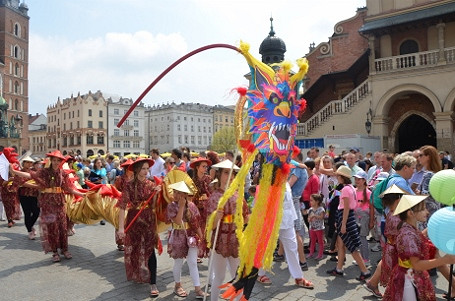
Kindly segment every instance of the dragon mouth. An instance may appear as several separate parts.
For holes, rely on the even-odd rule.
[[[289,124],[285,124],[281,123],[277,124],[274,122],[271,127],[269,133],[269,140],[273,139],[274,143],[273,142],[274,146],[273,148],[275,152],[281,155],[285,154],[288,152],[291,140],[290,129],[291,125]]]

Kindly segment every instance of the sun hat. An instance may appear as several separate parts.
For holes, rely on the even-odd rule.
[[[395,210],[393,215],[397,215],[410,209],[418,204],[428,197],[429,196],[411,195],[403,195],[400,200]]]
[[[129,171],[133,171],[134,167],[137,163],[144,162],[144,161],[148,163],[150,168],[152,165],[153,167],[154,161],[155,160],[148,158],[142,158],[140,159],[139,159],[131,163],[128,168]]]
[[[351,178],[351,169],[347,166],[343,165],[345,166],[341,166],[337,169],[336,174],[339,175],[343,176],[347,178]]]
[[[169,185],[169,188],[171,188],[178,191],[186,193],[189,195],[191,195],[193,194],[188,187],[184,181],[180,181]]]
[[[20,160],[23,162],[31,162],[33,163],[37,160],[35,160],[29,156],[26,156]]]
[[[130,158],[128,158],[127,161],[126,161],[119,166],[123,167],[127,167],[131,165],[133,162],[134,164],[134,160],[133,160]]]
[[[60,151],[58,150],[54,150],[53,152],[49,153],[46,154],[47,157],[54,157],[64,161],[66,160],[66,157],[62,155]]]
[[[225,160],[216,164],[212,165],[212,168],[217,169],[229,169],[233,168],[236,171],[240,170],[240,169],[237,165],[233,164],[233,162],[228,159]]]
[[[194,169],[197,164],[203,162],[205,162],[209,165],[207,166],[211,166],[212,163],[211,162],[209,159],[202,157],[198,157],[197,159],[190,163],[190,168]]]
[[[387,179],[389,177],[389,173],[387,172],[380,172],[376,178],[377,181],[381,181]]]
[[[355,177],[360,179],[364,179],[367,180],[368,178],[368,176],[366,172],[362,170],[362,171],[357,172],[354,176]]]
[[[395,184],[393,184],[393,185],[382,192],[379,196],[381,198],[388,194],[401,194],[405,195],[410,193],[402,189]]]

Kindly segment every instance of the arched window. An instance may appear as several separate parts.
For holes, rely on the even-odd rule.
[[[20,68],[18,63],[15,64],[14,74],[17,76],[21,75],[20,74]]]
[[[15,94],[19,94],[20,90],[20,86],[18,82],[16,81],[14,84],[14,92]]]
[[[14,26],[14,35],[18,37],[21,37],[21,28],[19,24],[17,23],[15,23]]]
[[[20,57],[20,50],[19,46],[14,46],[14,58],[19,59]]]
[[[417,42],[414,40],[405,40],[400,46],[400,55],[410,54],[411,53],[415,53],[419,52],[419,48]]]
[[[18,99],[15,99],[14,106],[14,108],[17,112],[19,109],[19,103]]]

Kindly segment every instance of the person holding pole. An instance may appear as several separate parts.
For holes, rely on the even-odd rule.
[[[181,272],[185,257],[187,261],[191,278],[194,286],[197,299],[202,299],[207,295],[201,288],[197,261],[199,250],[205,250],[206,246],[203,240],[202,232],[199,225],[200,220],[199,211],[195,204],[188,199],[188,196],[193,194],[184,181],[180,181],[168,186],[173,189],[173,201],[167,207],[167,217],[172,223],[172,228],[168,242],[168,253],[174,260],[173,275],[175,283],[174,294],[183,298],[189,295],[183,288],[181,284]]]
[[[207,202],[206,211],[206,216],[216,214],[213,223],[213,232],[211,237],[212,253],[210,262],[214,277],[212,282],[211,297],[212,301],[218,300],[220,293],[220,287],[223,282],[225,277],[227,264],[229,264],[231,279],[235,277],[236,271],[239,264],[239,243],[236,234],[236,225],[234,222],[234,216],[236,213],[236,206],[239,201],[242,205],[242,215],[245,223],[247,222],[248,210],[248,206],[242,195],[240,200],[237,192],[230,198],[221,210],[217,210],[218,203],[235,175],[230,176],[231,167],[235,171],[241,169],[229,160],[226,160],[212,166],[212,168],[216,170],[215,177],[218,181],[214,185],[214,190]],[[215,234],[218,227],[218,235]]]
[[[133,179],[126,183],[122,192],[122,196],[116,205],[120,208],[119,215],[119,228],[117,234],[119,238],[124,240],[124,258],[127,280],[132,280],[139,283],[151,283],[150,297],[158,297],[159,293],[156,285],[157,263],[155,252],[155,248],[158,248],[160,244],[157,229],[157,220],[153,195],[160,190],[160,186],[157,186],[146,178],[150,167],[155,163],[152,159],[145,158],[137,160],[128,167],[128,170],[133,171]],[[125,211],[128,207],[128,214],[125,222]]]

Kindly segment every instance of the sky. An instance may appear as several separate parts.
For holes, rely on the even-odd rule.
[[[277,36],[285,41],[287,49],[285,59],[292,62],[308,53],[310,43],[320,44],[329,40],[337,23],[355,16],[357,8],[365,6],[365,0],[321,0],[317,1],[299,0],[164,0],[26,0],[30,15],[29,48],[29,114],[46,113],[47,107],[62,99],[99,90],[107,97],[112,96],[136,99],[158,75],[174,62],[190,51],[209,44],[222,43],[238,46],[241,39],[250,44],[250,53],[260,60],[259,47],[270,31],[270,17],[273,16],[273,28]],[[156,105],[171,102],[196,102],[212,105],[234,105],[238,96],[230,91],[234,88],[248,85],[247,80],[242,76],[250,71],[243,56],[229,49],[215,49],[200,53],[188,59],[167,74],[147,95],[142,101],[147,105]]]

